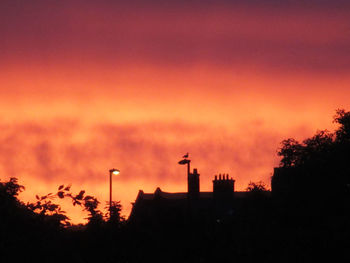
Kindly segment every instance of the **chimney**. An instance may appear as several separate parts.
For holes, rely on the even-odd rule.
[[[234,194],[234,182],[236,181],[231,178],[230,180],[228,174],[223,174],[221,178],[221,174],[219,174],[219,179],[218,181],[216,176],[214,181],[213,179],[213,192],[214,198],[221,199],[227,199],[227,200],[232,198]]]
[[[194,170],[193,168],[193,173],[189,173],[188,176],[188,198],[191,199],[198,199],[199,197],[200,188],[199,179],[200,174],[198,174],[198,170],[195,168]]]

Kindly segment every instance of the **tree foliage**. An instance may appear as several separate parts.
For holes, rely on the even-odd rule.
[[[12,176],[8,182],[0,182],[0,191],[7,194],[9,196],[16,198],[20,192],[21,192],[26,189],[25,188],[23,185],[19,185],[18,183],[18,179],[13,177]]]
[[[251,192],[266,192],[267,190],[267,188],[264,182],[260,181],[258,182],[250,182],[247,187],[246,190],[246,191]]]
[[[53,203],[53,199],[55,199],[55,195],[51,193],[48,194],[40,197],[37,194],[36,197],[37,201],[33,203],[27,203],[27,208],[43,217],[51,218],[49,219],[54,220],[59,224],[66,225],[70,225],[69,220],[68,222],[69,218],[65,215],[66,212],[62,210],[60,205]]]
[[[119,201],[112,201],[111,205],[109,207],[109,202],[107,203],[108,205],[108,211],[105,215],[106,221],[108,221],[110,223],[118,225],[119,224],[125,220],[121,215],[122,206]]]
[[[278,150],[278,155],[281,156],[280,167],[294,167],[301,166],[306,164],[310,161],[321,160],[320,158],[327,158],[333,146],[335,135],[326,130],[322,131],[318,131],[313,137],[305,139],[301,144],[296,140],[292,138],[287,139],[282,141],[282,147]]]
[[[42,216],[49,216],[56,219],[61,225],[66,226],[70,226],[69,218],[65,214],[66,212],[62,210],[60,205],[53,203],[53,200],[57,198],[62,199],[67,198],[71,199],[73,207],[77,205],[82,207],[84,211],[88,211],[88,217],[87,217],[89,225],[97,225],[101,224],[106,221],[112,221],[117,224],[123,219],[120,214],[122,207],[119,202],[113,202],[111,208],[110,212],[103,214],[98,208],[100,203],[96,197],[90,195],[86,195],[84,189],[75,194],[71,192],[71,185],[66,186],[61,184],[58,189],[56,194],[50,193],[46,195],[42,196],[36,195],[37,202],[31,203],[27,203],[27,208],[36,213]]]
[[[343,109],[338,109],[334,117],[334,122],[338,124],[339,124],[339,128],[337,129],[335,133],[336,135],[336,140],[340,142],[349,142],[350,138],[350,112],[347,112]]]
[[[350,182],[350,167],[349,163],[350,149],[350,112],[341,109],[336,111],[334,118],[334,122],[338,124],[337,129],[332,133],[326,130],[316,132],[315,135],[302,141],[301,143],[292,138],[282,141],[282,145],[277,154],[281,157],[280,163],[280,167],[284,168],[295,169],[294,177],[299,181],[293,184],[296,189],[300,189],[304,188],[304,191],[316,191],[323,192],[327,189],[328,192],[339,193],[343,193],[347,191],[347,186]],[[291,182],[290,177],[288,180]]]

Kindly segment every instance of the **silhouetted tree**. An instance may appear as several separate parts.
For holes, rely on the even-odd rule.
[[[334,134],[330,133],[326,130],[322,131],[318,131],[313,137],[306,139],[301,143],[292,138],[287,139],[282,141],[282,147],[278,150],[278,155],[282,157],[280,163],[280,167],[296,167],[308,164],[309,161],[315,162],[316,161],[321,161],[321,159],[327,157],[326,155],[330,152],[332,145],[334,142]]]
[[[303,147],[299,142],[292,138],[288,138],[290,139],[283,140],[281,144],[282,144],[282,146],[278,152],[278,155],[282,157],[280,163],[281,166],[286,167],[292,167],[297,165],[298,164]]]
[[[89,215],[88,218],[90,226],[91,225],[97,225],[102,223],[103,221],[103,215],[101,211],[97,209],[99,204],[99,202],[95,197],[91,196],[85,196],[83,200],[83,204],[85,212],[86,211],[88,211]]]
[[[339,109],[336,111],[336,115],[334,117],[334,122],[339,124],[341,126],[337,129],[336,134],[336,140],[339,141],[343,142],[348,141],[350,140],[350,112],[347,112],[343,109]]]
[[[104,216],[102,212],[98,209],[99,203],[98,199],[93,196],[89,195],[85,195],[85,191],[81,190],[78,194],[73,194],[70,190],[71,186],[60,185],[56,194],[49,193],[49,194],[40,197],[36,195],[37,202],[33,203],[28,203],[27,206],[30,210],[42,216],[47,216],[44,218],[49,218],[57,220],[58,224],[65,226],[70,226],[69,218],[65,215],[65,211],[62,210],[60,205],[54,203],[51,201],[58,197],[59,199],[70,198],[72,202],[73,206],[81,206],[84,210],[88,212],[88,224],[91,226],[101,225],[103,222],[108,221],[115,223],[120,223],[123,219],[120,214],[122,208],[119,202],[112,202],[111,217],[109,212]]]
[[[291,186],[289,190],[296,197],[304,197],[310,199],[319,198],[323,198],[329,203],[335,198],[346,195],[349,190],[350,176],[350,167],[349,163],[350,149],[350,113],[343,110],[337,110],[333,121],[339,125],[333,134],[326,130],[317,132],[314,136],[306,139],[301,143],[293,139],[289,139],[282,141],[282,146],[277,153],[281,157],[280,167],[285,169],[283,172],[279,171],[279,178],[272,178],[273,181],[281,183],[286,182]]]
[[[12,176],[8,182],[0,182],[0,191],[14,198],[17,198],[18,194],[24,190],[25,190],[25,187],[21,185],[18,184],[18,179],[13,177]]]
[[[30,210],[40,215],[41,215],[42,219],[47,220],[56,221],[57,225],[60,225],[69,226],[70,224],[68,220],[70,219],[65,215],[65,211],[62,210],[60,205],[53,203],[52,200],[55,199],[55,195],[51,193],[48,194],[40,197],[36,195],[37,202],[33,203],[28,203],[27,206]]]
[[[267,187],[264,182],[261,181],[257,182],[250,182],[245,190],[248,191],[248,197],[256,201],[259,199],[262,200],[269,196],[268,195],[269,191],[268,192]]]
[[[103,215],[101,211],[97,209],[99,204],[99,201],[94,197],[89,195],[85,195],[85,191],[81,190],[78,194],[74,194],[70,192],[71,185],[68,186],[60,185],[58,189],[57,196],[62,199],[66,197],[70,198],[72,201],[73,207],[77,205],[82,206],[84,210],[88,212],[88,220],[90,225],[102,224],[103,220]]]
[[[18,221],[27,214],[27,210],[24,204],[17,199],[18,194],[24,190],[24,186],[18,184],[17,178],[10,178],[10,180],[6,182],[0,182],[0,222],[7,220],[11,224],[12,219],[17,217]]]
[[[110,207],[108,201],[107,206],[108,211],[105,215],[105,219],[110,223],[117,225],[124,221],[124,218],[121,216],[122,206],[119,201],[112,201],[112,203]]]
[[[267,190],[267,188],[264,182],[260,181],[258,182],[251,182],[249,183],[247,189],[246,187],[246,191],[251,192],[266,192]]]

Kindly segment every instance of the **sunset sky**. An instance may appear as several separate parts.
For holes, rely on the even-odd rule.
[[[164,1],[60,0],[0,0],[0,177],[2,181],[15,176],[27,189],[19,197],[25,202],[34,200],[35,196],[55,192],[60,184],[72,184],[72,191],[77,192],[83,189],[100,200],[102,209],[109,197],[109,169],[118,168],[122,173],[113,179],[113,200],[121,200],[127,216],[139,189],[152,193],[158,186],[164,191],[186,191],[186,168],[177,164],[184,153],[190,152],[193,167],[197,167],[201,176],[201,191],[212,190],[212,178],[217,173],[229,173],[236,181],[236,190],[244,190],[250,181],[264,181],[268,186],[274,168],[280,162],[276,153],[282,140],[291,137],[301,140],[323,129],[334,130],[333,117],[337,108],[350,109],[350,1],[318,0],[293,1],[271,0]],[[64,203],[64,208],[75,223],[82,222],[87,213]]]

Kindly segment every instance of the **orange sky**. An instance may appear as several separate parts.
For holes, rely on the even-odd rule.
[[[310,1],[300,4],[293,4],[288,1],[226,1],[147,1],[131,1],[128,5],[113,1],[33,1],[5,0],[0,2],[0,91],[0,177],[3,181],[13,175],[27,188],[19,197],[25,201],[34,200],[35,194],[54,192],[60,184],[72,184],[72,190],[77,192],[83,189],[100,200],[102,209],[108,199],[108,170],[113,167],[121,169],[121,173],[114,181],[114,200],[121,200],[127,215],[139,189],[152,193],[159,185],[163,191],[186,191],[186,169],[176,163],[184,153],[190,152],[193,167],[197,167],[201,175],[201,190],[211,191],[211,180],[216,173],[228,173],[235,179],[237,190],[244,190],[249,182],[262,180],[268,184],[274,167],[279,161],[276,154],[280,141],[289,137],[300,139],[310,136],[318,129],[334,129],[332,118],[337,108],[349,109],[350,85],[350,5],[345,1]],[[63,205],[74,222],[82,222],[86,214],[68,204]]]

